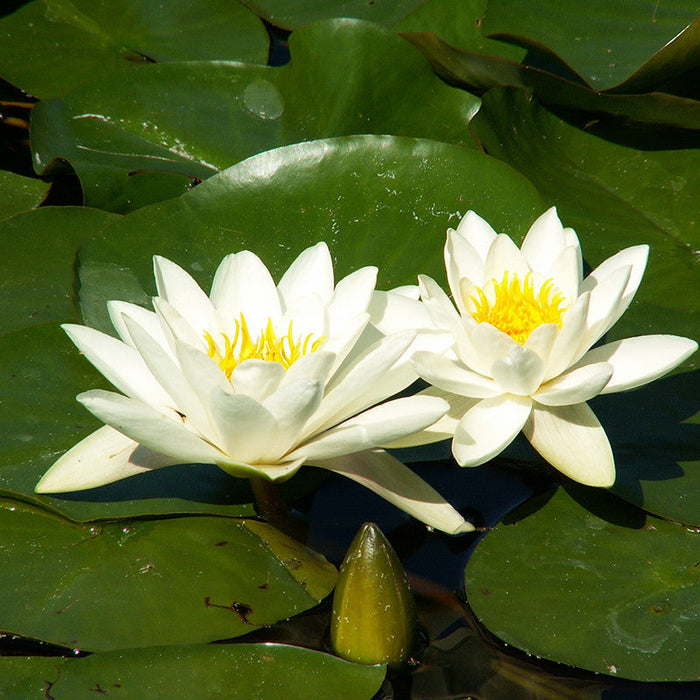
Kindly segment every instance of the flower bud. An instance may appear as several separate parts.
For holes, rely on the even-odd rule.
[[[417,624],[415,604],[406,575],[395,552],[379,528],[374,523],[366,523],[361,528],[352,543],[341,566],[334,594],[331,628],[331,644],[338,655],[355,663],[398,665],[406,659],[414,644]]]

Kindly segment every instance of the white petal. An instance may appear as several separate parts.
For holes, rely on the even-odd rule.
[[[532,270],[540,273],[545,277],[549,277],[552,266],[555,260],[566,249],[566,237],[555,207],[551,207],[532,224],[523,241],[521,247],[522,254]]]
[[[580,339],[578,348],[572,360],[577,361],[606,331],[610,327],[612,318],[616,316],[625,289],[628,284],[632,270],[630,267],[623,267],[615,270],[592,289],[590,298],[585,330]]]
[[[599,285],[608,277],[621,268],[631,267],[631,271],[628,281],[623,293],[616,305],[614,312],[610,314],[608,324],[598,335],[599,338],[616,322],[628,307],[637,291],[645,270],[648,258],[649,245],[639,245],[627,248],[606,260],[594,270],[583,282],[581,286],[581,291],[592,289]]]
[[[254,337],[267,326],[268,319],[272,319],[273,326],[278,326],[282,314],[277,288],[267,268],[255,254],[249,251],[242,251],[225,257],[216,272],[212,286],[211,295],[212,303],[223,317],[227,317],[232,322],[244,315],[251,333]]]
[[[345,476],[371,490],[410,515],[432,527],[451,534],[473,531],[473,526],[468,522],[430,486],[407,467],[383,450],[375,450],[335,458],[327,461],[319,461],[315,465]]]
[[[535,405],[529,419],[523,428],[524,433],[533,446],[548,462],[565,475],[585,485],[605,487],[611,486],[615,479],[615,467],[611,449],[604,431],[594,414],[586,403],[552,407]]]
[[[263,463],[249,464],[241,462],[229,461],[222,461],[217,464],[222,470],[237,478],[261,478],[270,481],[285,481],[295,474],[303,464],[303,458],[296,461],[267,464]]]
[[[142,328],[132,319],[125,317],[125,325],[137,348],[147,365],[149,370],[172,399],[166,406],[172,408],[185,415],[199,433],[211,439],[217,437],[212,432],[208,415],[200,399],[191,387],[175,360]]]
[[[422,298],[434,324],[439,329],[445,329],[453,335],[457,354],[468,364],[474,359],[475,351],[470,340],[464,318],[458,313],[450,300],[436,282],[427,276],[419,275],[418,279]],[[467,316],[467,325],[472,318]]]
[[[463,335],[463,326],[460,315],[447,295],[437,283],[430,277],[423,275],[419,275],[418,280],[421,297],[430,316],[435,327],[441,329],[448,329],[457,334],[460,328]]]
[[[214,312],[214,308],[209,298],[202,290],[197,283],[183,268],[171,261],[160,256],[154,256],[154,271],[158,295],[172,305],[187,322],[195,332],[200,333],[211,327]]]
[[[198,397],[201,403],[206,409],[209,405],[211,394],[215,391],[226,393],[233,393],[231,385],[224,372],[214,360],[206,354],[195,349],[185,343],[176,342],[176,351],[182,373],[189,383],[191,388]]]
[[[280,386],[302,379],[311,380],[315,380],[325,385],[330,375],[331,369],[336,360],[335,355],[324,350],[320,350],[301,357],[289,367],[282,379]]]
[[[515,344],[509,348],[508,354],[494,360],[491,367],[491,372],[496,384],[501,391],[498,393],[507,393],[526,396],[535,392],[540,385],[544,376],[545,364],[537,354],[522,346]]]
[[[551,406],[557,406],[581,403],[586,401],[601,393],[613,374],[613,366],[606,362],[598,362],[571,370],[542,385],[539,391],[532,396],[538,403]]]
[[[195,348],[205,350],[207,346],[203,332],[195,330],[179,312],[170,304],[164,299],[157,297],[153,299],[153,305],[165,332],[166,337],[170,346],[173,351],[176,344],[176,339],[184,342]],[[209,332],[213,329],[209,327]]]
[[[247,395],[261,403],[276,390],[285,376],[285,369],[280,363],[255,359],[249,359],[238,365],[231,374],[230,381],[234,392]]]
[[[474,349],[474,354],[466,363],[474,370],[486,376],[491,376],[493,360],[507,356],[510,350],[518,344],[509,336],[488,323],[484,322],[476,325],[470,335],[470,341]]]
[[[423,430],[390,443],[384,443],[384,447],[394,449],[418,446],[452,438],[459,423],[466,413],[470,409],[478,403],[479,399],[470,398],[443,391],[432,386],[420,392],[418,396],[438,396],[449,404],[448,412],[434,423]]]
[[[478,466],[499,454],[515,437],[519,433],[528,417],[532,408],[532,400],[528,397],[503,395],[498,397],[482,400],[466,412],[455,431],[452,447],[454,457],[461,466]]]
[[[279,335],[286,334],[291,323],[293,337],[298,341],[304,341],[310,334],[312,341],[323,338],[328,338],[331,334],[329,326],[329,317],[326,304],[319,295],[315,294],[296,299],[287,307],[279,326]]]
[[[393,400],[371,408],[320,434],[310,440],[288,456],[292,459],[298,455],[304,454],[307,460],[326,459],[345,454],[350,454],[379,446],[384,443],[394,441],[419,431],[434,423],[448,410],[449,406],[441,398],[425,396],[413,396]]]
[[[107,302],[108,313],[117,332],[125,343],[134,346],[122,316],[127,315],[136,321],[165,351],[170,353],[171,350],[160,320],[156,313],[135,304],[113,300]]]
[[[387,292],[374,290],[368,307],[371,323],[385,335],[389,335],[398,332],[409,329],[430,328],[434,327],[434,323],[425,305],[416,299],[398,293],[394,290]],[[414,288],[418,293],[418,286]]]
[[[547,366],[555,342],[559,333],[559,329],[555,323],[547,323],[536,327],[530,334],[524,344],[525,348],[537,354]]]
[[[485,261],[491,246],[496,238],[497,235],[493,228],[482,218],[473,211],[470,210],[461,220],[455,232],[467,240],[478,254]]]
[[[499,234],[490,249],[485,262],[484,273],[484,283],[492,279],[500,283],[504,276],[504,272],[508,271],[511,279],[516,273],[522,281],[530,269],[526,261],[519,248],[515,244],[510,237],[504,234]]]
[[[577,365],[585,365],[598,362],[607,362],[613,366],[614,372],[611,379],[600,393],[604,394],[629,390],[645,384],[662,376],[682,363],[697,350],[698,344],[691,339],[670,335],[651,335],[629,338],[607,344],[589,351]]]
[[[274,417],[277,423],[279,434],[275,439],[282,447],[283,453],[287,452],[292,446],[302,441],[302,428],[312,414],[317,410],[323,396],[324,385],[318,381],[301,379],[293,382],[287,383],[265,401],[263,405]]]
[[[397,389],[395,380],[390,371],[400,357],[404,354],[415,338],[415,333],[405,332],[383,338],[369,348],[361,357],[333,377],[326,388],[326,394],[319,409],[310,420],[305,428],[306,434],[313,434],[330,427],[406,387],[407,383]]]
[[[568,306],[572,305],[579,295],[579,290],[582,280],[582,261],[580,252],[580,248],[576,248],[568,245],[556,259],[553,264],[551,269],[545,274],[545,278],[550,278],[554,280],[557,288],[566,296],[566,302]]]
[[[104,426],[85,438],[60,457],[44,475],[35,488],[36,493],[60,493],[94,488],[158,468],[179,463],[179,460],[151,451],[109,426]]]
[[[91,328],[74,324],[65,324],[61,326],[77,347],[94,366],[118,389],[129,396],[136,398],[153,406],[164,406],[172,403],[171,398],[153,376],[143,359],[136,349],[113,337]]]
[[[149,449],[177,459],[179,463],[199,463],[216,464],[224,455],[217,449],[192,433],[181,423],[176,422],[171,413],[160,412],[137,400],[128,398],[115,393],[98,390],[92,390],[78,395],[77,399],[92,413],[101,420]]]
[[[232,394],[219,390],[214,390],[210,397],[212,419],[216,424],[221,436],[223,450],[227,458],[233,461],[249,464],[274,462],[282,456],[277,424],[271,413],[252,398],[239,394]]]
[[[328,247],[325,242],[321,242],[306,249],[298,256],[285,273],[279,283],[278,290],[285,309],[294,304],[302,297],[312,294],[317,294],[326,303],[330,302],[333,293],[334,285],[333,265]]]
[[[404,297],[409,299],[418,300],[419,298],[419,291],[417,285],[401,285],[403,286],[396,287],[389,290],[385,293],[392,295],[396,294]]]
[[[462,364],[439,354],[423,351],[414,353],[411,360],[418,375],[431,384],[445,391],[468,397],[479,398],[484,398],[498,395],[503,393],[493,380],[470,370]]]
[[[345,325],[350,318],[369,310],[372,301],[377,275],[377,267],[364,267],[350,274],[338,282],[328,305],[329,325],[330,333],[335,334]],[[408,301],[404,296],[399,298]]]
[[[447,240],[444,250],[444,256],[448,282],[455,303],[461,314],[466,313],[464,303],[460,291],[460,280],[465,278],[479,285],[483,283],[484,269],[484,260],[474,248],[471,243],[454,231],[448,230]]]
[[[331,376],[353,356],[362,353],[365,347],[362,341],[368,331],[380,336],[379,331],[369,324],[369,313],[362,313],[349,319],[343,328],[323,342],[322,351],[335,355],[335,359],[328,374]]]
[[[554,341],[547,364],[544,380],[546,381],[557,376],[571,365],[581,343],[581,338],[586,326],[590,297],[590,292],[586,292],[578,298],[564,319],[562,326]]]

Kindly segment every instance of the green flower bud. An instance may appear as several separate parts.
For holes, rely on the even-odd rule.
[[[399,665],[406,659],[415,642],[417,622],[414,600],[403,568],[395,552],[379,528],[374,523],[365,523],[352,542],[341,567],[334,594],[331,628],[331,644],[338,655],[355,663]]]

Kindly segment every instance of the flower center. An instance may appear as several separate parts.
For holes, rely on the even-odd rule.
[[[501,282],[494,280],[495,301],[491,303],[482,289],[477,286],[476,295],[469,297],[476,307],[471,316],[478,322],[487,322],[508,335],[521,345],[525,343],[531,332],[541,324],[554,323],[561,329],[563,315],[566,310],[565,297],[563,293],[555,288],[553,280],[548,278],[535,294],[531,272],[527,274],[521,284],[518,274],[514,274],[511,279],[506,271]]]
[[[231,340],[226,334],[220,333],[224,340],[225,348],[223,355],[219,352],[211,335],[205,330],[204,335],[208,345],[208,354],[219,364],[229,380],[234,369],[243,362],[250,359],[257,359],[273,362],[277,362],[287,369],[302,356],[314,352],[319,349],[325,338],[321,337],[314,340],[313,334],[309,334],[304,337],[294,338],[292,329],[293,321],[290,321],[287,333],[278,337],[273,327],[272,320],[268,318],[267,326],[255,341],[251,335],[245,317],[241,314],[240,321],[236,320],[235,336]]]

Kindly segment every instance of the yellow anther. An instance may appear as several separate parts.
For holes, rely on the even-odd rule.
[[[213,338],[209,332],[205,331],[204,336],[208,346],[208,355],[216,361],[229,379],[237,366],[248,359],[256,359],[280,363],[286,370],[301,357],[319,349],[325,339],[321,337],[314,340],[311,333],[295,339],[293,333],[293,321],[290,321],[287,332],[278,337],[270,317],[264,329],[255,341],[249,330],[245,316],[241,313],[240,320],[235,320],[236,328],[232,341],[226,334],[222,333],[224,344],[224,354],[220,353]]]
[[[567,308],[565,295],[555,288],[553,280],[547,279],[535,293],[531,272],[527,274],[522,283],[516,273],[511,278],[506,270],[500,283],[494,278],[495,301],[491,303],[482,289],[477,287],[475,296],[469,297],[475,308],[471,315],[478,322],[487,322],[508,335],[520,344],[524,344],[533,330],[543,324],[554,323],[561,329],[563,315]]]

